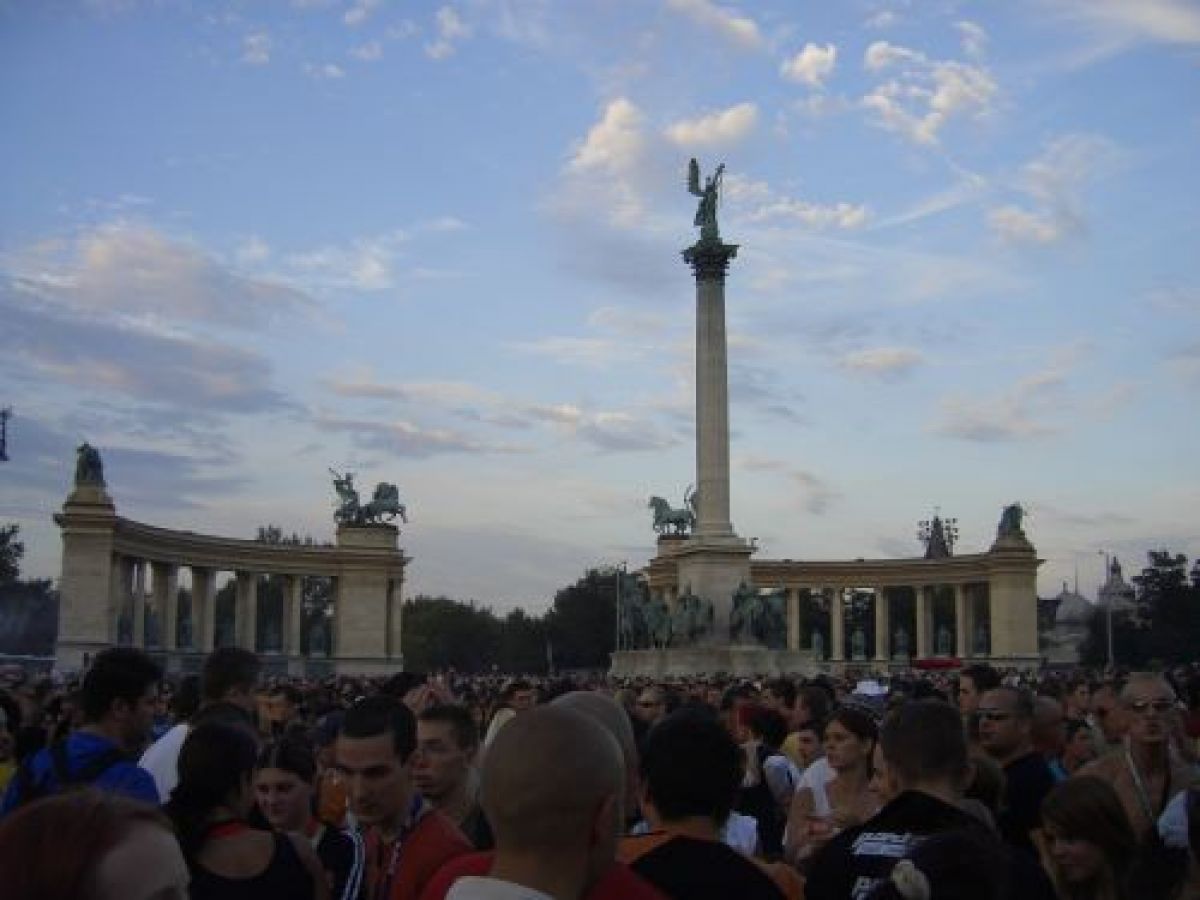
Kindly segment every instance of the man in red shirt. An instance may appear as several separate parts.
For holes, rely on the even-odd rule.
[[[445,862],[473,849],[452,820],[436,810],[416,792],[412,780],[413,755],[416,748],[416,721],[408,707],[390,696],[380,695],[363,699],[346,712],[336,744],[336,763],[346,785],[351,810],[364,828],[367,863],[364,900],[418,900],[426,883]]]

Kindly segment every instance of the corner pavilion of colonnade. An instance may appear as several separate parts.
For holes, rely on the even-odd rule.
[[[235,619],[229,644],[260,652],[268,669],[296,674],[315,671],[360,674],[392,672],[401,668],[401,600],[406,558],[398,547],[398,528],[385,524],[338,526],[335,546],[284,545],[203,535],[151,526],[120,517],[103,484],[77,484],[55,519],[61,529],[63,547],[56,668],[69,671],[83,670],[99,650],[125,642],[161,656],[169,672],[196,670],[202,657],[220,643],[216,620],[217,573],[230,570],[236,577]],[[331,654],[310,661],[301,654],[303,584],[306,576],[332,579],[334,603]],[[285,577],[281,647],[265,648],[258,644],[258,577],[269,574]],[[182,568],[191,569],[191,628],[179,629],[179,575]],[[153,609],[159,639],[147,647],[146,607]],[[191,635],[186,647],[179,645],[179,634]],[[123,617],[133,626],[123,634],[120,625]],[[151,592],[145,590],[147,569],[150,573]]]

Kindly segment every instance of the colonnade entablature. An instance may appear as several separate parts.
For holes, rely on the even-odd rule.
[[[338,525],[335,545],[286,544],[222,537],[160,527],[120,517],[103,486],[77,485],[55,519],[62,531],[63,555],[57,666],[67,670],[82,669],[95,653],[109,646],[128,644],[162,655],[169,670],[193,669],[204,654],[219,646],[239,646],[261,654],[271,669],[296,673],[312,670],[363,673],[389,672],[401,668],[401,605],[405,567],[409,560],[398,547],[399,529],[389,524]],[[333,600],[327,645],[302,653],[305,587],[308,578],[327,579]],[[259,579],[269,575],[283,580],[281,621],[270,621],[270,629],[260,628]],[[229,572],[235,584],[232,622],[217,628],[217,577]],[[190,607],[181,618],[179,578],[183,569],[191,573]]]

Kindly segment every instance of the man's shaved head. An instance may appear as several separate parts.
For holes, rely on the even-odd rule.
[[[545,706],[513,719],[498,733],[484,759],[481,782],[481,803],[494,832],[498,853],[544,853],[548,851],[578,851],[592,844],[598,816],[607,802],[610,806],[612,853],[622,819],[621,801],[625,791],[625,774],[620,746],[610,733],[590,718],[559,706]]]
[[[572,691],[556,698],[550,705],[554,707],[564,708],[588,717],[599,724],[613,736],[621,750],[626,776],[627,789],[624,798],[627,813],[633,810],[637,799],[637,778],[639,766],[636,739],[627,713],[615,699],[595,691]]]

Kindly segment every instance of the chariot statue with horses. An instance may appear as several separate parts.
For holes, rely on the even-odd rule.
[[[379,524],[399,517],[401,521],[407,523],[406,507],[400,500],[397,485],[385,482],[378,483],[370,500],[364,503],[353,483],[354,473],[349,471],[342,473],[329,469],[333,479],[333,486],[338,498],[338,505],[334,513],[335,521],[340,524],[364,525]]]
[[[653,528],[659,535],[670,533],[682,535],[694,530],[697,520],[697,510],[698,500],[696,491],[689,488],[685,495],[684,506],[680,508],[672,508],[668,501],[658,496],[651,496],[647,507],[653,511]]]

